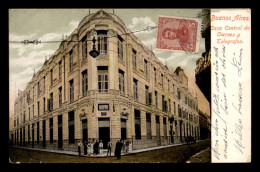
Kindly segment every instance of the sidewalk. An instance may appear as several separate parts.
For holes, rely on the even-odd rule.
[[[13,146],[14,148],[18,148],[32,150],[47,152],[63,154],[69,155],[78,156],[78,152],[69,151],[63,150],[52,150],[48,149],[34,148],[23,147],[17,146]],[[163,146],[160,146],[147,148],[135,150],[133,150],[130,152],[126,153],[122,152],[121,155],[122,156],[133,154],[149,151],[154,150],[166,148],[171,147],[182,145],[186,144],[184,143],[180,143],[182,144],[175,144]],[[84,152],[81,152],[81,156],[84,157],[102,157],[107,157],[107,149],[104,149],[103,152],[103,154],[93,155],[94,154],[88,155],[84,155]],[[114,156],[114,152],[113,153],[112,151],[111,156]],[[201,141],[196,141],[198,142],[202,141],[200,140]]]

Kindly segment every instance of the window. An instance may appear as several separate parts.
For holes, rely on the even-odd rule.
[[[28,139],[28,144],[30,144],[30,125],[28,125],[28,131],[27,129],[28,134],[27,141]]]
[[[166,98],[164,97],[166,96],[162,95],[162,110],[166,112],[167,110],[167,101],[163,100]]]
[[[45,90],[45,75],[43,78],[43,90]]]
[[[124,71],[123,71],[119,69],[119,88],[120,94],[124,95],[125,94],[125,90],[124,77]]]
[[[30,108],[28,108],[28,116],[30,122]]]
[[[50,118],[49,120],[49,124],[50,138],[50,143],[53,143],[53,118]]]
[[[154,77],[155,85],[157,82],[157,72],[155,67],[154,69]]]
[[[84,61],[87,57],[87,37],[85,36],[82,40],[82,58]]]
[[[74,111],[70,111],[68,115],[68,119],[69,129],[69,143],[75,143],[75,139],[74,134],[75,136],[74,121]]]
[[[146,77],[148,77],[148,64],[147,60],[144,59],[144,68]]]
[[[147,139],[152,139],[151,132],[151,115],[148,113],[146,113],[146,121],[147,135]]]
[[[45,100],[46,101],[44,97],[43,99],[43,114],[45,114],[45,102],[46,104]]]
[[[51,85],[53,85],[53,69],[50,70],[51,80]]]
[[[177,96],[180,101],[181,97],[180,91],[177,87]]]
[[[32,108],[33,108],[33,115],[32,113],[34,119],[34,104]]]
[[[185,104],[187,104],[187,97],[185,95]]]
[[[27,103],[31,102],[30,101],[30,90],[27,94]]]
[[[23,121],[25,124],[25,118],[26,120],[25,115],[25,110],[24,112],[23,117]]]
[[[169,111],[171,114],[171,100],[169,98]]]
[[[174,89],[175,89],[174,85],[175,87],[174,83],[172,89],[173,87],[173,95],[175,93]]]
[[[161,84],[163,88],[164,86],[164,82],[163,77],[164,77],[162,73],[161,75]]]
[[[74,83],[73,79],[69,81],[70,91],[70,102],[73,102],[74,100]]]
[[[38,110],[37,108],[38,117],[40,114],[40,102],[38,100],[37,105]]]
[[[137,101],[138,101],[138,80],[134,79],[133,78],[133,83],[134,83],[133,87],[134,93],[134,100]]]
[[[60,59],[59,64],[59,79],[63,78],[62,77],[62,63]]]
[[[181,112],[180,105],[178,105],[178,112],[180,118],[181,116]]]
[[[135,50],[134,49],[132,50],[133,58],[132,56],[133,60],[133,68],[136,69],[137,69],[137,54]]]
[[[86,96],[87,94],[88,87],[88,83],[87,70],[84,70],[82,73],[82,92],[83,96]]]
[[[62,87],[59,87],[59,107],[61,107],[62,103]]]
[[[108,67],[106,66],[99,66],[98,69],[98,88],[99,92],[108,92]]]
[[[156,90],[155,92],[155,103],[157,109],[158,107],[158,94]]]
[[[147,86],[145,86],[145,95],[146,105],[149,105],[149,87]]]
[[[176,105],[174,101],[174,116],[176,113]]]
[[[37,86],[37,94],[39,98],[40,92],[40,83],[38,81]]]
[[[97,31],[97,38],[98,50],[100,53],[101,54],[107,54],[108,43],[107,36],[107,31],[102,30],[98,30],[100,31]]]
[[[39,144],[39,136],[40,138],[39,133],[39,122],[37,122],[37,144]]]
[[[118,37],[118,57],[119,59],[123,59],[123,40],[119,35]]]
[[[49,110],[52,111],[53,109],[53,93],[50,94],[49,106]]]
[[[72,49],[69,53],[69,66],[70,72],[73,68],[73,51]]]
[[[141,139],[141,124],[140,121],[141,123],[140,118],[140,111],[139,110],[135,110],[135,138],[138,139],[136,140]]]
[[[170,80],[168,78],[168,91],[170,94]]]
[[[33,88],[33,101],[34,99],[34,86]]]

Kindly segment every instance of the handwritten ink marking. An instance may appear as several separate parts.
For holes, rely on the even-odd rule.
[[[218,128],[219,130],[218,125],[218,120],[216,118],[215,123],[215,124],[211,126],[213,127],[215,131],[215,135],[218,136]]]
[[[228,111],[228,107],[227,98],[225,92],[223,92],[224,102],[224,108],[221,104],[220,106],[223,111],[228,115],[229,114]]]
[[[241,76],[242,69],[241,64],[242,66],[242,53],[243,49],[241,47],[240,52],[239,59],[237,60],[235,56],[235,52],[234,54],[234,57],[232,59],[231,64],[237,68],[238,72],[238,76]]]
[[[241,109],[242,107],[242,99],[243,101],[242,96],[242,83],[238,82],[240,83],[237,85],[239,85],[238,90],[238,103],[237,108],[234,104],[234,102],[232,102],[233,107],[234,107],[239,114],[242,115]]]
[[[218,48],[214,47],[213,47],[215,52],[215,56],[218,57]]]
[[[233,143],[237,150],[242,154],[243,154],[243,149],[245,148],[242,144],[243,139],[242,134],[243,125],[242,124],[242,120],[240,119],[238,119],[238,123],[235,123],[235,133],[238,138],[234,138],[234,143]]]
[[[224,73],[222,73],[222,75],[221,79],[224,86],[226,89],[226,77]]]
[[[215,144],[213,148],[212,146],[213,154],[218,160],[220,160],[219,155],[220,157],[220,153],[218,151],[218,140],[215,140]]]
[[[225,45],[223,45],[222,52],[223,57],[225,58],[225,47],[226,49]]]
[[[224,158],[227,159],[227,152],[228,144],[227,139],[228,135],[227,128],[226,124],[224,129],[223,127],[224,133],[224,140],[223,138],[224,144]]]

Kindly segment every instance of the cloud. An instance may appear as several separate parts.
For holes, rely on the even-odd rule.
[[[28,35],[19,35],[14,33],[10,33],[9,36],[9,41],[20,41],[27,40],[31,39],[35,37],[36,33],[35,33]]]
[[[41,37],[38,39],[44,42],[45,41],[46,41],[61,40],[62,36],[61,34],[57,33],[49,33],[45,34]]]
[[[71,28],[76,29],[78,27],[79,21],[72,20],[70,23]]]
[[[141,40],[142,43],[149,48],[152,44],[154,48],[155,46],[156,40],[157,39],[153,37],[153,38],[146,40]]]
[[[131,31],[135,32],[136,31],[142,30],[147,28],[147,26],[156,26],[156,23],[152,21],[150,17],[134,17],[133,19],[132,17],[132,22],[128,27]],[[139,32],[134,33],[135,35],[155,33],[156,28],[152,30],[147,31]]]

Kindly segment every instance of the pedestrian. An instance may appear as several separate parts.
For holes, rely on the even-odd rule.
[[[78,141],[78,153],[80,157],[81,155],[81,141]]]
[[[99,152],[102,156],[103,152],[103,145],[102,140],[100,140],[99,145]]]
[[[132,143],[133,142],[129,141],[129,152],[133,151],[132,150]]]
[[[107,144],[108,149],[107,154],[108,157],[109,152],[111,157],[111,152],[112,144],[110,140],[109,141]]]
[[[126,153],[128,153],[129,149],[129,140],[126,140]]]
[[[94,145],[94,154],[97,155],[98,154],[98,150],[99,146],[98,140],[97,139]]]
[[[123,153],[126,153],[126,144],[124,139],[122,142],[122,149]]]
[[[116,144],[116,147],[115,154],[117,158],[117,159],[121,159],[121,155],[122,145],[122,141],[120,141],[118,140]]]
[[[84,145],[84,155],[87,155],[87,142],[85,140]]]
[[[90,154],[92,154],[93,156],[94,152],[94,138],[92,142],[91,140],[90,147]]]
[[[91,141],[89,141],[87,145],[87,153],[89,157],[91,154]]]

